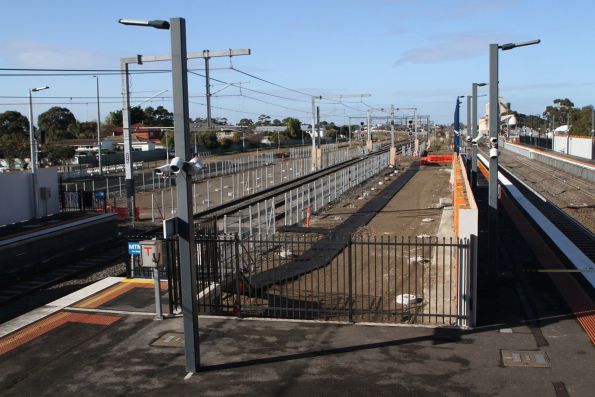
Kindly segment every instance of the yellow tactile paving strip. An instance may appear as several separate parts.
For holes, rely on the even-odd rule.
[[[0,356],[5,354],[45,334],[50,331],[70,322],[79,323],[101,325],[110,325],[119,320],[120,316],[92,314],[59,312],[52,315],[19,330],[0,339]]]
[[[100,325],[110,325],[120,319],[120,316],[94,314],[74,313],[61,311],[47,317],[10,334],[0,339],[0,356],[19,347],[56,328],[66,323],[71,322]],[[94,309],[135,288],[153,288],[154,284],[153,280],[133,280],[125,279],[119,283],[95,294],[73,305],[73,307]],[[167,289],[167,282],[161,282],[162,291]]]
[[[89,309],[97,308],[104,304],[129,291],[136,288],[153,288],[155,283],[151,280],[130,280],[126,279],[121,282],[84,300],[72,306],[74,307],[83,308],[91,308]],[[166,289],[168,284],[162,282],[161,285],[162,290]]]

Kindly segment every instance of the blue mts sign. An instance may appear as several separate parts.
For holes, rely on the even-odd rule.
[[[128,242],[128,254],[133,255],[140,255],[141,251],[139,242]]]

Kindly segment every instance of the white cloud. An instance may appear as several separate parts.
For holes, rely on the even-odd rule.
[[[95,67],[105,64],[106,60],[106,55],[94,51],[90,51],[83,49],[62,47],[40,42],[23,41],[21,42],[16,42],[0,44],[0,58],[7,64],[14,67],[35,68],[78,68]]]
[[[472,58],[483,54],[487,54],[489,43],[505,42],[507,39],[506,35],[495,35],[466,33],[468,34],[456,34],[442,35],[430,37],[430,39],[434,44],[423,47],[414,48],[407,51],[395,62],[395,66],[407,63],[435,63]]]

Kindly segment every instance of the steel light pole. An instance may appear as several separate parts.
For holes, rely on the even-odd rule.
[[[461,136],[460,127],[460,103],[459,99],[466,97],[463,95],[458,95],[456,101],[455,117],[454,124],[454,132],[455,134],[453,138],[453,147],[454,151],[458,154],[460,153]]]
[[[187,372],[196,373],[200,366],[196,274],[196,258],[194,238],[192,179],[186,172],[179,172],[176,176],[178,206],[177,213],[179,244],[179,253],[181,276],[183,322],[184,326],[186,365]],[[184,18],[171,18],[170,22],[159,20],[155,21],[119,20],[124,25],[149,26],[161,29],[171,29],[171,48],[174,118],[174,135],[176,156],[188,161],[191,156],[189,140],[190,136],[189,126],[187,121],[189,117],[187,71],[186,27]]]
[[[98,153],[98,157],[99,173],[101,177],[103,175],[102,164],[102,159],[100,129],[101,126],[100,121],[100,113],[99,90],[99,76],[95,75],[97,76],[92,76],[96,78],[96,86],[97,108],[97,133]]]
[[[32,93],[44,90],[49,89],[49,85],[41,87],[29,89],[29,122],[30,144],[30,165],[32,185],[32,199],[33,209],[32,213],[36,219],[38,217],[38,213],[37,182],[36,167],[37,169],[37,142],[34,135],[33,113],[32,104]]]
[[[498,175],[498,131],[500,119],[499,105],[498,58],[498,50],[507,51],[519,47],[532,45],[540,43],[540,39],[520,43],[494,44],[489,45],[489,122],[490,149],[489,172],[490,172],[488,202],[489,202],[488,215],[489,250],[490,265],[488,269],[488,275],[496,271],[498,260],[498,253],[497,238],[496,234],[498,229],[497,225]]]
[[[49,89],[49,85],[41,87],[29,89],[29,119],[30,139],[31,161],[31,165],[30,169],[33,174],[36,172],[37,164],[37,143],[35,139],[34,132],[33,114],[32,103],[32,93],[44,90]]]
[[[477,122],[477,102],[478,98],[477,91],[477,87],[488,85],[485,83],[472,83],[472,110],[471,121],[472,153],[472,162],[471,183],[471,187],[474,188],[477,186],[477,148],[479,137]]]

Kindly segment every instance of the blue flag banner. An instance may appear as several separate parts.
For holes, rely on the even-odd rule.
[[[460,128],[460,104],[459,97],[457,97],[456,104],[456,106],[454,114],[454,135],[453,139],[454,146],[454,150],[458,155],[459,151],[460,133],[459,134]]]

